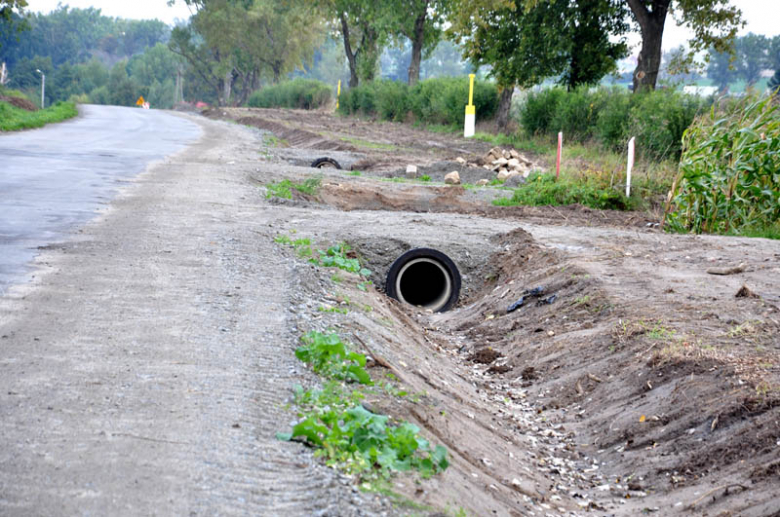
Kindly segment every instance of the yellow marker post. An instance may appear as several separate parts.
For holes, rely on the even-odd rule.
[[[475,106],[473,103],[473,95],[475,74],[469,74],[469,95],[468,104],[465,109],[464,137],[469,138],[475,136],[475,125],[476,111]]]
[[[339,102],[341,87],[341,80],[338,81],[337,90],[337,95],[336,108],[338,111],[339,106]]]

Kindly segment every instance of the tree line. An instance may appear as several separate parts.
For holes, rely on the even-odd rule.
[[[6,15],[0,17],[0,58],[8,62],[13,81],[36,81],[35,69],[59,70],[67,65],[58,82],[78,91],[81,74],[90,76],[83,88],[106,89],[95,94],[124,98],[134,84],[149,95],[166,91],[173,101],[181,97],[207,99],[222,105],[243,105],[251,93],[265,84],[278,82],[297,70],[311,69],[317,59],[338,58],[336,43],[347,66],[349,87],[378,78],[380,62],[400,49],[408,59],[406,71],[395,69],[395,78],[403,77],[411,86],[420,80],[424,61],[448,44],[450,52],[454,47],[473,70],[480,66],[495,80],[501,92],[499,126],[505,122],[514,88],[533,86],[553,77],[569,88],[596,83],[617,69],[617,63],[629,54],[626,36],[633,27],[640,27],[642,43],[636,69],[632,75],[634,91],[656,88],[663,56],[661,49],[666,15],[672,8],[681,22],[695,32],[689,48],[679,59],[683,67],[690,65],[696,52],[710,48],[717,56],[733,54],[735,33],[743,26],[740,11],[727,0],[392,0],[378,2],[371,0],[185,0],[193,12],[191,19],[171,29],[158,21],[138,22],[103,17],[98,9],[60,9],[48,15],[33,15],[25,20],[30,30],[19,37],[7,28],[19,15],[26,0],[0,0]],[[109,69],[107,74],[98,72],[97,61]]]

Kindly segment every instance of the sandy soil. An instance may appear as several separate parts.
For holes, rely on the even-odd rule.
[[[109,496],[92,486],[150,493],[139,514],[160,504],[174,513],[258,513],[264,503],[276,513],[384,513],[499,515],[634,515],[638,514],[779,515],[780,443],[779,243],[765,240],[666,235],[647,225],[653,214],[601,212],[577,207],[497,210],[488,201],[504,191],[392,182],[332,169],[316,171],[302,165],[327,154],[346,164],[370,163],[379,176],[402,163],[428,165],[486,152],[489,144],[417,131],[406,126],[341,119],[328,114],[275,110],[221,110],[208,114],[261,127],[252,131],[229,123],[202,121],[210,137],[202,146],[152,171],[72,243],[40,257],[51,273],[2,302],[2,336],[16,359],[2,363],[2,407],[23,406],[3,415],[3,433],[21,444],[3,457],[0,505],[20,515],[45,476],[72,476],[75,484],[55,483],[43,495],[53,506],[70,500],[64,514],[105,504]],[[320,465],[301,444],[273,442],[273,434],[295,417],[281,408],[292,382],[317,383],[291,356],[301,332],[334,328],[372,358],[371,377],[415,395],[401,398],[376,389],[367,402],[372,409],[419,424],[430,439],[449,448],[452,466],[429,481],[405,475],[394,478],[395,506],[377,496],[352,493],[346,481]],[[404,251],[422,245],[447,252],[463,274],[463,294],[456,310],[434,315],[395,302],[382,294],[384,276],[391,262]],[[310,265],[272,238],[294,232],[323,248],[341,241],[349,242],[373,271],[374,288],[359,290],[357,278]],[[292,200],[265,199],[265,184],[284,178],[299,180],[318,175],[323,179],[317,196],[295,195]],[[110,455],[119,444],[148,461],[137,477],[127,478],[133,467]],[[506,308],[527,290],[542,285],[545,295],[508,314]],[[74,472],[67,465],[112,458],[99,473]],[[744,271],[723,277],[706,270],[742,265]],[[39,422],[33,445],[23,445],[32,420]],[[743,285],[755,296],[734,297]],[[338,305],[346,314],[319,311]],[[536,303],[555,294],[552,304]]]

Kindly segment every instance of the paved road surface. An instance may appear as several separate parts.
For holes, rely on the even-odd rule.
[[[75,228],[93,218],[96,210],[111,200],[118,186],[144,170],[148,164],[180,150],[197,139],[201,133],[199,126],[191,121],[160,111],[104,106],[81,106],[81,116],[74,120],[36,130],[0,135],[0,295],[12,284],[20,281],[29,270],[28,264],[40,248],[62,240]]]

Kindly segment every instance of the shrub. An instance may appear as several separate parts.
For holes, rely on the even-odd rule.
[[[659,90],[640,94],[632,101],[626,137],[635,136],[643,155],[659,161],[666,158],[679,159],[682,151],[682,138],[685,131],[693,122],[695,118],[709,102],[694,95],[687,95],[669,90]]]
[[[632,94],[624,90],[618,88],[614,88],[609,91],[608,102],[605,103],[598,116],[595,129],[596,139],[606,148],[613,151],[621,151],[625,149],[626,143],[630,138],[628,135],[629,121],[629,115],[631,107]]]
[[[570,139],[581,141],[591,140],[596,134],[595,130],[600,112],[608,102],[608,91],[604,89],[596,89],[592,90],[588,87],[580,87],[563,95],[552,120],[552,127],[565,128]]]
[[[253,93],[247,103],[250,107],[263,108],[317,109],[329,103],[332,97],[331,86],[316,80],[302,79],[298,78],[293,80],[266,87]]]
[[[346,115],[357,114],[376,117],[382,120],[404,120],[407,113],[411,111],[418,121],[427,125],[438,124],[450,125],[463,123],[468,96],[468,81],[462,78],[437,78],[422,81],[410,89],[405,83],[383,80],[367,83],[342,93],[340,100],[339,112]],[[482,81],[475,82],[474,98],[478,119],[489,119],[495,115],[498,105],[498,93],[494,84]]]
[[[535,93],[529,93],[526,98],[525,102],[520,109],[520,123],[527,133],[534,135],[547,135],[557,133],[565,128],[559,127],[554,127],[552,123],[559,106],[566,94],[565,90],[558,88],[554,88]]]
[[[761,98],[751,97],[722,111],[713,108],[708,115],[700,118],[685,134],[679,173],[673,184],[671,201],[667,211],[672,210],[664,219],[672,231],[692,231],[696,233],[725,233],[749,230],[754,233],[762,228],[770,228],[780,220],[780,119],[780,107],[772,103],[769,97]]]
[[[468,97],[469,85],[468,80],[461,78],[447,78],[441,77],[418,82],[410,91],[410,108],[418,121],[427,124],[462,124]],[[477,118],[482,119],[491,119],[495,114],[498,107],[498,91],[494,84],[483,81],[475,81],[473,102],[476,108]]]
[[[596,140],[609,150],[624,150],[628,140],[632,137],[637,137],[638,153],[648,158],[660,161],[667,158],[679,159],[683,132],[693,121],[695,117],[710,101],[695,96],[682,94],[671,90],[659,90],[634,95],[627,90],[618,88],[579,88],[571,92],[557,87],[529,94],[519,108],[519,120],[526,132],[533,135],[546,135],[552,137],[559,131],[563,131],[566,140],[580,142]]]

